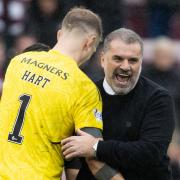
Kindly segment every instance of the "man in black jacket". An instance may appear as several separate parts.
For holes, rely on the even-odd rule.
[[[63,153],[65,158],[82,157],[94,158],[99,161],[102,161],[121,172],[126,180],[171,180],[171,172],[169,168],[169,160],[167,156],[167,149],[171,140],[174,126],[174,119],[172,99],[169,94],[168,91],[149,80],[141,76],[140,76],[143,52],[143,44],[141,38],[134,32],[127,29],[121,28],[109,34],[106,38],[104,42],[103,52],[101,57],[101,61],[105,74],[105,78],[99,82],[97,84],[102,96],[103,104],[103,123],[104,127],[103,134],[104,141],[97,139],[96,143],[90,148],[91,142],[95,142],[95,138],[94,137],[83,132],[79,131],[80,136],[67,138],[63,142]],[[91,164],[87,165],[84,160],[77,179],[95,179],[92,175],[89,169]],[[95,157],[91,157],[93,153]],[[97,167],[93,165],[94,169]]]

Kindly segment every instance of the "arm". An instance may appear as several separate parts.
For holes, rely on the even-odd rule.
[[[92,159],[90,159],[86,158],[86,161],[90,170],[94,176],[95,176],[97,180],[108,180],[106,179],[115,180],[124,180],[124,178],[121,173],[118,172],[106,164],[102,162]]]
[[[109,179],[116,180],[122,180],[124,179],[122,175],[118,172],[109,166],[104,163],[103,163],[91,158],[86,158],[86,162],[87,162],[89,168],[94,176],[99,180],[105,180]],[[86,138],[87,137],[90,137],[85,141],[90,141],[88,142],[92,143],[92,146],[89,146],[90,149],[92,149],[92,154],[88,156],[94,157],[95,152],[94,151],[92,147],[93,147],[93,143],[94,144],[102,137],[101,132],[99,129],[93,128],[83,128],[83,131],[78,130],[80,131],[77,131],[78,135],[81,135],[81,138],[84,134]],[[66,159],[71,158],[69,155],[69,152],[72,152],[71,146],[73,145],[74,146],[81,151],[81,140],[77,141],[76,140],[80,137],[76,136],[72,136],[72,137],[66,139],[62,141],[62,147],[63,155],[64,155]],[[97,137],[100,137],[98,138],[94,138],[90,139],[94,136],[88,135],[91,134],[92,134]],[[89,133],[90,134],[88,134],[84,132],[85,131]],[[83,150],[82,151],[83,153]]]
[[[66,180],[76,180],[76,178],[78,174],[79,170],[77,169],[71,169],[67,168],[66,170],[65,168]]]
[[[76,179],[78,174],[81,167],[81,162],[79,158],[74,158],[70,161],[66,161],[64,162],[64,166],[66,178],[66,180],[74,180]]]

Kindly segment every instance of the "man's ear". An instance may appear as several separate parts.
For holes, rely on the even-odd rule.
[[[57,40],[58,40],[62,33],[62,32],[61,28],[59,31],[58,29],[57,36]]]
[[[95,43],[97,39],[97,38],[95,35],[91,35],[87,38],[86,39],[84,44],[84,48],[88,50],[88,49],[93,47],[94,45],[95,47]]]
[[[94,46],[97,39],[98,38],[94,35],[91,35],[88,42],[88,46],[92,47],[93,46]]]

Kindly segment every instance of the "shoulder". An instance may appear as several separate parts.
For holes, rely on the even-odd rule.
[[[91,91],[93,89],[97,89],[96,85],[95,84],[84,72],[79,69],[78,71],[79,79],[78,77],[78,82],[76,83],[79,83],[82,90],[83,89],[86,91]]]
[[[163,99],[165,100],[168,99],[172,99],[172,98],[168,90],[152,81],[149,79],[145,77],[141,76],[139,80],[137,85],[136,92],[139,96],[137,97],[141,97],[145,103],[146,102],[159,101]]]
[[[142,76],[140,76],[138,83],[139,88],[143,90],[141,91],[147,92],[145,93],[152,94],[158,92],[163,92],[161,93],[169,94],[168,90],[158,84],[151,80],[146,77]]]
[[[76,91],[77,96],[81,97],[80,98],[80,99],[86,97],[90,97],[95,98],[100,95],[99,94],[99,93],[97,88],[93,81],[82,71],[77,67],[78,68],[74,69],[74,77],[72,79],[72,84],[74,84],[74,91]]]
[[[76,83],[74,89],[75,92],[76,90],[76,98],[77,96],[76,102],[83,102],[84,106],[86,106],[86,107],[91,104],[91,105],[96,104],[102,104],[102,100],[101,95],[98,89],[91,79],[88,77],[80,70],[79,73],[79,78],[75,81]]]

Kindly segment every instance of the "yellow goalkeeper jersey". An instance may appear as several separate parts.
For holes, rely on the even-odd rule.
[[[101,114],[102,108],[102,103],[100,95],[96,87],[86,75],[80,70],[75,61],[71,58],[62,54],[55,50],[51,50],[47,52],[28,52],[17,56],[13,58],[7,70],[3,87],[3,92],[0,104],[0,179],[35,180],[55,179],[59,180],[63,167],[63,157],[62,157],[60,141],[74,133],[75,129],[86,127],[93,127],[102,129],[102,118]]]

